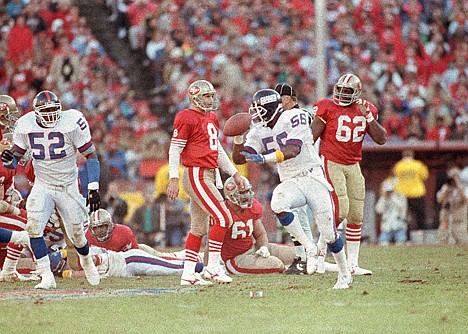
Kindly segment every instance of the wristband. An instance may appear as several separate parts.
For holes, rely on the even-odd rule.
[[[375,119],[372,113],[370,111],[367,116],[365,116],[367,124],[368,123],[369,123],[375,120]]]
[[[100,179],[100,164],[98,159],[92,158],[94,159],[88,159],[86,162],[87,171],[89,184],[96,183],[98,184]]]
[[[238,145],[242,145],[243,143],[243,135],[236,135],[238,136],[234,136],[233,141],[234,144]]]
[[[282,151],[280,150],[275,150],[274,152],[264,155],[265,162],[268,163],[276,163],[284,161],[284,155]]]

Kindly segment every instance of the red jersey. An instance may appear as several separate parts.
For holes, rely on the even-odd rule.
[[[126,251],[132,249],[138,249],[138,243],[135,235],[131,229],[128,226],[120,224],[114,224],[114,228],[111,236],[109,240],[105,242],[99,242],[94,239],[89,228],[86,233],[89,244],[95,246],[118,252],[122,251]]]
[[[260,203],[257,199],[254,199],[252,207],[248,209],[243,209],[239,215],[228,207],[233,219],[233,224],[227,229],[222,247],[221,254],[223,261],[234,258],[236,256],[244,253],[252,247],[253,243],[253,239],[252,235],[254,228],[254,221],[262,217],[262,207]]]
[[[184,109],[177,113],[174,123],[174,128],[171,145],[179,146],[184,148],[181,154],[181,165],[188,167],[218,168],[218,137],[219,121],[217,115],[213,112],[209,112],[205,113],[197,111],[193,109]]]
[[[3,166],[3,164],[0,164],[0,187],[3,186],[3,196],[1,199],[5,200],[7,198],[6,193],[7,189],[11,187],[13,183],[13,179],[16,173],[16,169],[9,169]]]
[[[348,165],[354,164],[358,162],[362,159],[362,144],[364,137],[367,132],[368,125],[358,106],[354,102],[352,105],[345,107],[337,105],[330,99],[320,99],[315,103],[313,108],[316,112],[316,117],[320,117],[325,122],[326,126],[321,136],[320,153],[327,159],[341,164]],[[373,115],[376,120],[378,116],[378,110],[373,104],[369,103],[370,111]]]
[[[21,231],[25,230],[26,225],[27,221],[26,211],[21,208],[21,214],[18,216],[11,214],[0,214],[0,227],[8,230],[15,231]],[[0,243],[0,267],[2,267],[5,259],[10,252],[16,253],[18,257],[22,250],[23,246],[12,244],[14,243]]]

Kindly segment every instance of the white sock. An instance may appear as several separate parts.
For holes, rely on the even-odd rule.
[[[338,268],[339,275],[342,276],[346,275],[348,271],[347,267],[346,256],[344,249],[337,253],[332,253],[334,259]]]
[[[190,276],[194,274],[195,272],[195,270],[196,262],[190,261],[185,260],[184,263],[183,273],[182,276]]]
[[[348,225],[346,227],[346,244],[348,260],[348,263],[350,267],[358,266],[358,263],[361,238],[361,227],[357,228],[352,224],[353,228]]]
[[[18,260],[12,260],[8,258],[5,258],[5,259],[2,270],[3,273],[13,273],[16,271],[16,267]]]
[[[286,231],[292,235],[298,241],[304,246],[307,251],[307,249],[311,249],[315,246],[314,245],[313,241],[306,235],[299,221],[295,216],[293,220],[289,225],[285,226]]]
[[[214,252],[210,251],[209,254],[208,259],[208,263],[207,267],[210,268],[214,268],[220,265],[221,257],[221,253],[219,252]]]

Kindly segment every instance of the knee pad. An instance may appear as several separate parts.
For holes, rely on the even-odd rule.
[[[328,249],[333,253],[339,253],[343,248],[344,244],[341,238],[342,237],[338,237],[333,243],[328,243]]]
[[[294,219],[294,214],[292,212],[288,212],[283,216],[282,217],[278,217],[279,221],[280,222],[282,226],[288,226]]]

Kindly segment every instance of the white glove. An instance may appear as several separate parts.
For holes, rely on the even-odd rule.
[[[265,246],[261,246],[256,252],[255,254],[261,257],[266,258],[270,256],[270,253],[267,247]]]

